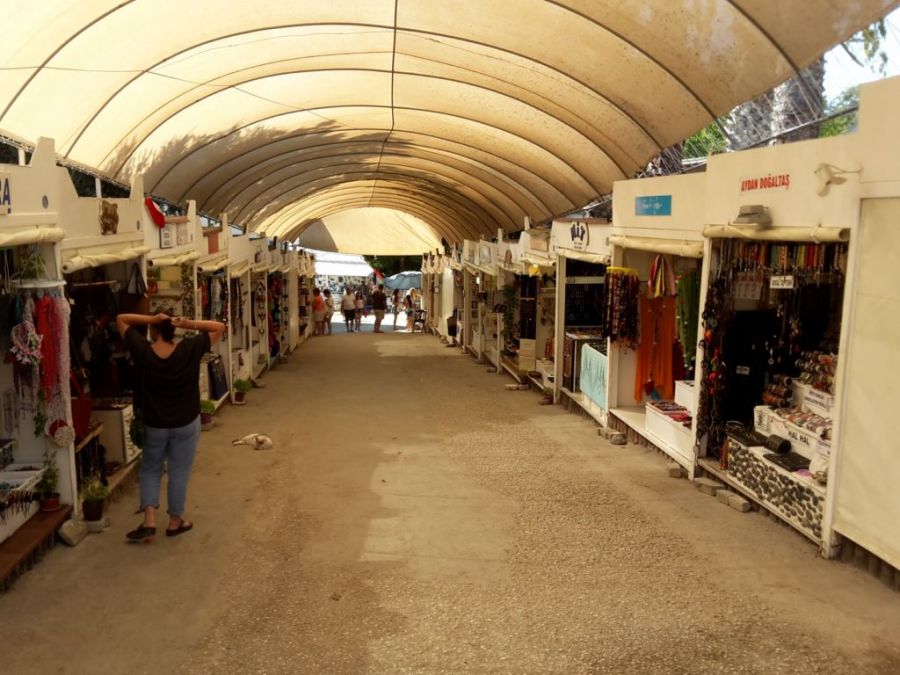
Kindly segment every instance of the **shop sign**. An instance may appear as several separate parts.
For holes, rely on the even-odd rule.
[[[6,208],[4,214],[8,214],[11,213],[11,191],[9,177],[4,177],[0,186],[0,209]]]
[[[790,185],[790,174],[770,174],[757,177],[747,177],[741,178],[740,189],[741,193],[763,190],[780,189],[788,189]]]
[[[583,250],[588,246],[589,228],[582,222],[573,222],[570,228],[570,233],[571,245],[574,250]]]
[[[542,237],[536,236],[529,236],[529,242],[531,250],[542,252],[549,252],[549,240]]]
[[[635,198],[635,215],[640,216],[671,216],[672,212],[672,195],[657,195],[655,196],[640,196]]]
[[[794,288],[794,275],[781,275],[779,276],[772,276],[770,279],[770,289],[781,290],[790,290]]]

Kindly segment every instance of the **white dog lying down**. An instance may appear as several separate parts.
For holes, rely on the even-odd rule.
[[[261,434],[250,434],[246,436],[232,441],[232,445],[236,446],[241,445],[247,445],[252,447],[256,450],[265,450],[273,448],[273,442],[268,436]]]

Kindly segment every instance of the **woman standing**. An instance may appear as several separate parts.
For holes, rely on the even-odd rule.
[[[393,330],[396,331],[398,316],[399,314],[401,301],[400,300],[400,293],[399,289],[394,289],[392,293],[391,299],[393,316]]]
[[[325,312],[324,317],[324,328],[325,334],[330,335],[332,334],[332,321],[335,309],[334,300],[330,289],[324,289],[323,293],[324,297]]]
[[[355,297],[355,328],[358,333],[361,329],[361,320],[362,320],[365,307],[365,301],[361,292],[357,291]]]
[[[313,300],[312,304],[314,324],[315,324],[314,335],[324,335],[325,304],[324,299],[319,288],[314,288],[313,293]]]
[[[414,308],[415,304],[412,290],[404,297],[404,306],[406,314],[407,332],[412,332],[414,319]]]
[[[145,540],[155,535],[160,488],[164,462],[168,468],[167,502],[169,519],[166,531],[166,536],[176,536],[190,530],[194,524],[184,519],[187,485],[200,435],[200,410],[199,369],[202,356],[218,341],[226,328],[224,324],[216,321],[198,321],[161,314],[154,315],[122,314],[117,316],[117,326],[136,366],[141,385],[135,391],[134,406],[143,414],[144,442],[139,479],[141,506],[144,516],[141,525],[126,535],[129,541]],[[175,328],[200,331],[199,335],[175,341]],[[140,326],[149,326],[150,342],[136,329]]]

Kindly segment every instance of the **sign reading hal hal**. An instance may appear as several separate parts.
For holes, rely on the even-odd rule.
[[[640,196],[635,198],[635,215],[640,216],[672,216],[672,195],[657,195],[655,196]]]

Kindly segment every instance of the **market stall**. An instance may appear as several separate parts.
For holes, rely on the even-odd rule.
[[[696,398],[694,382],[697,357],[698,308],[701,301],[700,278],[704,247],[703,230],[706,201],[706,175],[690,175],[616,182],[613,193],[613,224],[609,237],[612,259],[607,270],[603,333],[609,339],[607,404],[612,417],[610,425],[620,429],[628,428],[693,472],[694,462]]]
[[[253,378],[251,348],[255,328],[253,324],[251,290],[251,268],[254,258],[254,253],[249,235],[245,234],[231,237],[228,246],[228,265],[226,266],[229,298],[228,305],[229,312],[228,327],[230,356],[229,381],[232,403],[236,403],[235,394],[235,383],[239,381],[249,382]]]
[[[500,325],[500,364],[503,370],[519,382],[524,383],[535,369],[536,320],[538,284],[537,278],[528,275],[526,266],[522,259],[522,249],[520,240],[508,241],[502,239],[502,232],[498,232],[498,285],[501,289],[503,310]]]
[[[707,176],[708,247],[703,276],[702,349],[698,354],[699,407],[696,419],[700,466],[827,549],[830,536],[827,515],[833,492],[828,486],[835,456],[841,449],[834,434],[836,412],[842,404],[838,371],[847,339],[848,261],[854,247],[859,215],[859,189],[855,174],[847,178],[848,185],[823,191],[816,169],[822,165],[858,166],[856,141],[852,136],[794,144],[712,158]],[[860,447],[847,447],[848,453],[858,452]]]
[[[477,264],[477,242],[470,240],[464,240],[461,251],[461,265],[463,276],[463,304],[464,310],[459,319],[458,329],[461,336],[460,346],[475,358],[480,361],[483,348],[480,335],[481,312],[482,304],[479,297],[482,273]]]
[[[554,397],[557,402],[565,397],[582,408],[602,424],[606,424],[608,407],[606,399],[607,373],[608,331],[604,331],[604,316],[607,300],[606,274],[610,258],[608,239],[610,227],[605,220],[588,219],[574,220],[561,219],[554,222],[550,233],[550,250],[557,256],[554,333],[552,342],[554,350],[553,369],[555,386]]]
[[[536,279],[535,300],[534,352],[535,362],[529,376],[536,386],[549,395],[556,395],[557,387],[555,368],[555,342],[557,279],[557,256],[554,247],[551,243],[551,229],[540,229],[530,228],[521,233],[519,244],[521,260],[527,274],[531,278]]]
[[[285,292],[287,296],[287,307],[289,319],[288,324],[287,347],[287,353],[291,353],[300,345],[299,290],[299,271],[300,260],[299,251],[291,247],[285,254]]]
[[[313,335],[314,327],[311,304],[315,278],[315,258],[305,250],[300,250],[297,278],[297,314],[299,339],[301,343]]]
[[[226,332],[204,357],[201,364],[200,387],[201,400],[211,401],[214,409],[221,407],[231,397],[232,347],[230,324],[230,300],[229,267],[230,263],[229,248],[231,237],[227,221],[223,219],[222,223],[201,228],[200,254],[195,263],[196,275],[196,318],[223,322],[226,326]]]
[[[450,306],[445,322],[447,339],[452,345],[462,347],[462,319],[465,309],[465,276],[462,263],[462,247],[455,244],[449,255],[446,256],[444,286]]]
[[[148,312],[149,308],[145,271],[146,257],[150,249],[146,242],[146,230],[154,226],[144,200],[142,179],[135,179],[129,198],[80,197],[63,169],[61,174],[59,223],[67,233],[60,246],[66,293],[71,303],[70,329],[71,365],[76,388],[82,391],[73,407],[81,417],[88,400],[92,401],[91,422],[102,425],[95,450],[105,451],[94,457],[94,469],[111,490],[129,474],[140,451],[131,441],[129,430],[133,414],[132,392],[139,386],[138,377],[116,326],[116,315],[123,312]]]
[[[286,360],[289,350],[290,314],[290,302],[289,289],[291,276],[287,244],[281,244],[276,246],[271,246],[269,251],[270,269],[267,278],[267,288],[269,369]]]
[[[0,370],[0,396],[2,400],[2,438],[0,442],[0,542],[6,540],[40,511],[42,493],[57,493],[55,504],[63,521],[73,505],[77,511],[80,479],[74,448],[75,436],[69,382],[69,305],[64,295],[60,269],[59,245],[65,233],[59,222],[60,192],[62,183],[69,180],[65,170],[56,166],[54,144],[50,139],[40,139],[28,165],[3,165],[0,178],[3,207],[0,211],[0,307],[4,325],[0,331],[0,348],[4,356]],[[54,507],[54,500],[47,499],[43,506]]]
[[[250,240],[253,261],[250,267],[250,317],[251,321],[250,338],[250,363],[251,377],[256,380],[269,368],[271,348],[270,340],[269,287],[268,276],[274,266],[271,257],[268,240],[263,237]]]

